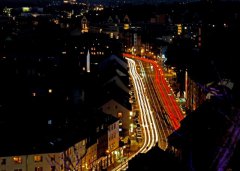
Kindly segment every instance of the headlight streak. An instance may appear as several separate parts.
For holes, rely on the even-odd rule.
[[[167,131],[171,130],[170,132],[175,130],[180,127],[180,122],[183,118],[182,112],[175,99],[174,94],[169,87],[169,85],[166,81],[164,77],[164,73],[160,67],[155,61],[139,57],[129,54],[124,53],[123,56],[127,59],[129,67],[129,72],[133,81],[140,112],[140,118],[142,122],[143,134],[144,135],[143,140],[143,145],[136,153],[131,155],[127,160],[120,165],[113,169],[113,171],[119,170],[126,169],[129,161],[139,153],[145,153],[149,150],[159,142],[159,138],[155,119],[152,112],[150,104],[147,98],[146,99],[146,94],[143,81],[141,77],[137,72],[134,60],[130,59],[131,58],[137,59],[148,63],[152,65],[154,69],[155,73],[155,77],[153,81],[154,83],[155,89],[157,89],[159,93],[157,93],[164,109],[166,112],[166,116],[164,116],[172,126],[166,126],[166,121],[164,121],[165,125],[160,125],[161,129],[158,130],[163,130],[164,133],[163,127],[165,126],[168,128]],[[160,133],[161,139],[165,139],[166,135]],[[159,115],[156,114],[156,117],[159,121]],[[152,102],[152,96],[150,95]],[[146,76],[142,77],[145,79]]]
[[[148,91],[149,96],[151,99],[152,106],[156,106],[154,107],[155,113],[155,119],[159,121],[158,122],[156,121],[158,129],[159,135],[159,145],[161,149],[166,150],[168,145],[167,142],[167,136],[171,134],[169,133],[172,133],[172,130],[170,131],[168,126],[165,121],[166,120],[161,119],[160,116],[165,117],[165,116],[159,105],[158,99],[162,100],[161,99],[159,96],[159,94],[149,88],[148,87],[149,93]],[[151,87],[150,84],[155,87],[154,80],[152,80],[152,77],[144,77],[145,79],[146,85],[149,87]],[[138,60],[138,63],[141,68],[141,69],[143,73],[144,69],[142,62]],[[167,134],[165,132],[166,130]]]
[[[140,75],[138,74],[134,60],[127,58],[126,58],[128,62],[129,67],[129,71],[131,78],[132,78],[135,90],[140,112],[140,119],[142,124],[143,136],[143,143],[139,150],[128,158],[125,162],[113,169],[113,171],[117,170],[121,170],[125,168],[127,168],[128,161],[132,159],[134,157],[139,153],[145,153],[155,146],[158,141],[159,141],[158,132],[156,127],[156,123],[151,108],[149,101],[146,97],[145,86]]]
[[[154,61],[149,59],[143,58],[128,54],[122,54],[126,57],[138,59],[152,64],[156,72],[155,73],[155,82],[157,86],[158,90],[161,95],[161,98],[163,102],[163,106],[172,122],[172,125],[176,131],[180,126],[180,122],[183,118],[183,115],[181,110],[176,101],[173,93],[169,87],[169,85],[166,81],[164,77],[164,74],[160,66]]]
[[[144,136],[143,143],[142,147],[139,150],[139,152],[144,153],[148,151],[152,147],[156,145],[156,142],[158,142],[158,135],[156,127],[156,124],[153,115],[149,101],[146,97],[145,88],[144,89],[145,86],[140,75],[138,74],[136,69],[135,62],[131,59],[129,59],[127,58],[128,61],[130,66],[130,74],[133,80],[134,85],[136,90],[137,97],[138,103],[139,101],[140,115],[140,119],[141,119]]]

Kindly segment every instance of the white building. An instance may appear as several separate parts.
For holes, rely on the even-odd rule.
[[[64,151],[58,152],[53,153],[53,152],[49,153],[29,154],[14,156],[16,155],[12,156],[0,157],[0,170],[3,171],[51,171],[60,170],[62,171],[76,169],[82,166],[83,164],[83,158],[86,152],[86,139],[83,139],[83,140],[70,147]]]

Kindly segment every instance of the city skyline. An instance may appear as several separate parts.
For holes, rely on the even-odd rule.
[[[113,4],[120,3],[124,4],[126,3],[139,4],[146,3],[151,4],[166,3],[183,2],[196,2],[201,0],[126,0],[122,1],[108,0],[76,0],[79,2],[86,2],[94,4]],[[41,5],[42,4],[51,3],[55,1],[56,2],[63,2],[63,0],[28,0],[19,0],[21,1],[15,0],[3,0],[0,2],[0,6],[3,6],[11,4],[17,5],[18,4],[37,4]]]
[[[0,170],[8,171],[79,170],[84,171],[125,170],[128,162],[128,171],[144,168],[148,170],[160,169],[189,171],[193,169],[197,171],[208,170],[240,170],[239,161],[240,136],[238,122],[240,114],[239,109],[240,80],[236,69],[238,64],[237,56],[240,45],[236,43],[240,37],[240,3],[229,3],[218,0],[202,0],[198,3],[179,3],[154,5],[158,0],[149,0],[150,5],[144,4],[145,0],[80,0],[90,4],[81,4],[79,0],[53,0],[2,0],[0,4],[1,8],[0,27],[0,104],[2,139],[0,143]],[[106,2],[102,5],[94,5],[94,2]]]

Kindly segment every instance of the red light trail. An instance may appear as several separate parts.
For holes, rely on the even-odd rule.
[[[175,130],[179,128],[180,126],[180,121],[184,118],[181,110],[175,99],[174,95],[171,90],[168,83],[166,82],[162,68],[153,60],[143,58],[129,54],[124,53],[123,56],[130,58],[138,59],[139,60],[152,64],[153,67],[155,71],[155,82],[158,90],[162,98],[161,101],[162,99],[163,106],[166,111],[166,112],[171,120],[173,126]]]

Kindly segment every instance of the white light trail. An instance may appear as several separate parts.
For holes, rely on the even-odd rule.
[[[152,111],[151,106],[147,97],[147,93],[145,91],[145,86],[141,77],[138,73],[136,67],[135,61],[129,58],[126,58],[128,62],[130,75],[133,81],[134,86],[138,103],[139,105],[141,124],[142,122],[143,136],[144,134],[143,140],[143,144],[139,150],[134,154],[128,158],[125,162],[113,169],[113,171],[122,170],[126,168],[127,168],[128,162],[130,160],[139,153],[145,153],[155,146],[159,139],[157,128],[154,116]]]

